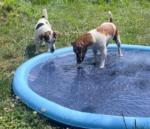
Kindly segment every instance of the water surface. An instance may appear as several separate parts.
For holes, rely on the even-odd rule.
[[[73,53],[66,54],[49,59],[39,64],[30,70],[28,77],[28,83],[31,89],[38,94],[43,97],[58,104],[71,109],[79,111],[86,112],[101,114],[114,115],[120,116],[123,111],[124,116],[141,117],[150,117],[150,53],[146,52],[138,51],[122,51],[124,57],[119,57],[116,50],[108,50],[108,55],[106,60],[105,69],[98,69],[99,62],[97,65],[93,65],[93,54],[90,50],[86,55],[85,59],[82,64],[83,69],[77,69],[76,65],[76,61],[75,54]],[[98,60],[100,60],[100,56],[98,56]]]

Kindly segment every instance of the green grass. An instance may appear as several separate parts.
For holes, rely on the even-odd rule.
[[[98,27],[101,23],[109,21],[108,11],[110,10],[113,15],[114,22],[118,27],[120,32],[121,38],[122,43],[127,44],[132,44],[150,46],[150,4],[149,0],[136,0],[132,1],[126,0],[65,0],[44,0],[44,4],[42,0],[4,0],[0,0],[0,55],[0,121],[0,129],[15,128],[49,129],[54,128],[66,128],[66,126],[59,125],[59,124],[39,114],[34,115],[33,110],[29,108],[21,102],[15,98],[14,93],[12,89],[12,81],[14,74],[15,70],[24,62],[33,57],[35,49],[33,36],[34,32],[34,27],[36,23],[41,16],[43,9],[46,8],[48,13],[49,20],[52,25],[52,29],[60,32],[60,35],[57,40],[56,45],[57,49],[70,46],[70,42],[75,40],[79,36],[89,31],[94,28]],[[46,46],[40,47],[42,53],[46,51]]]

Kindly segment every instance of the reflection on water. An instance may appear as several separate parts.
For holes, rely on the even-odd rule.
[[[121,110],[125,116],[146,117],[150,117],[150,53],[145,52],[133,51],[124,51],[122,52],[124,56],[120,58],[116,53],[116,51],[110,50],[109,49],[108,54],[106,61],[105,69],[100,69],[95,65],[92,64],[93,58],[93,54],[90,50],[87,54],[82,64],[82,69],[77,69],[75,55],[72,53],[52,58],[41,63],[34,67],[30,72],[28,78],[28,82],[31,89],[38,94],[43,97],[49,100],[68,108],[84,112],[97,113],[101,114],[116,115],[121,115]]]

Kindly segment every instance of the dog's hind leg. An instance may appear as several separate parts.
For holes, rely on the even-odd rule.
[[[37,55],[39,54],[39,40],[35,39],[35,42],[36,50],[34,54]]]
[[[103,48],[101,51],[101,59],[100,68],[104,68],[105,66],[105,59],[107,55],[107,48]]]
[[[119,56],[123,56],[122,52],[121,54],[121,48],[120,50],[121,42],[119,34],[118,36],[115,36],[114,40],[116,43],[118,48],[118,52]]]

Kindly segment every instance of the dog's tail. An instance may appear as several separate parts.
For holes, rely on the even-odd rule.
[[[109,11],[108,13],[110,17],[110,22],[113,22],[112,15],[113,14]]]
[[[44,18],[48,20],[47,10],[45,8],[43,11],[42,18]]]

